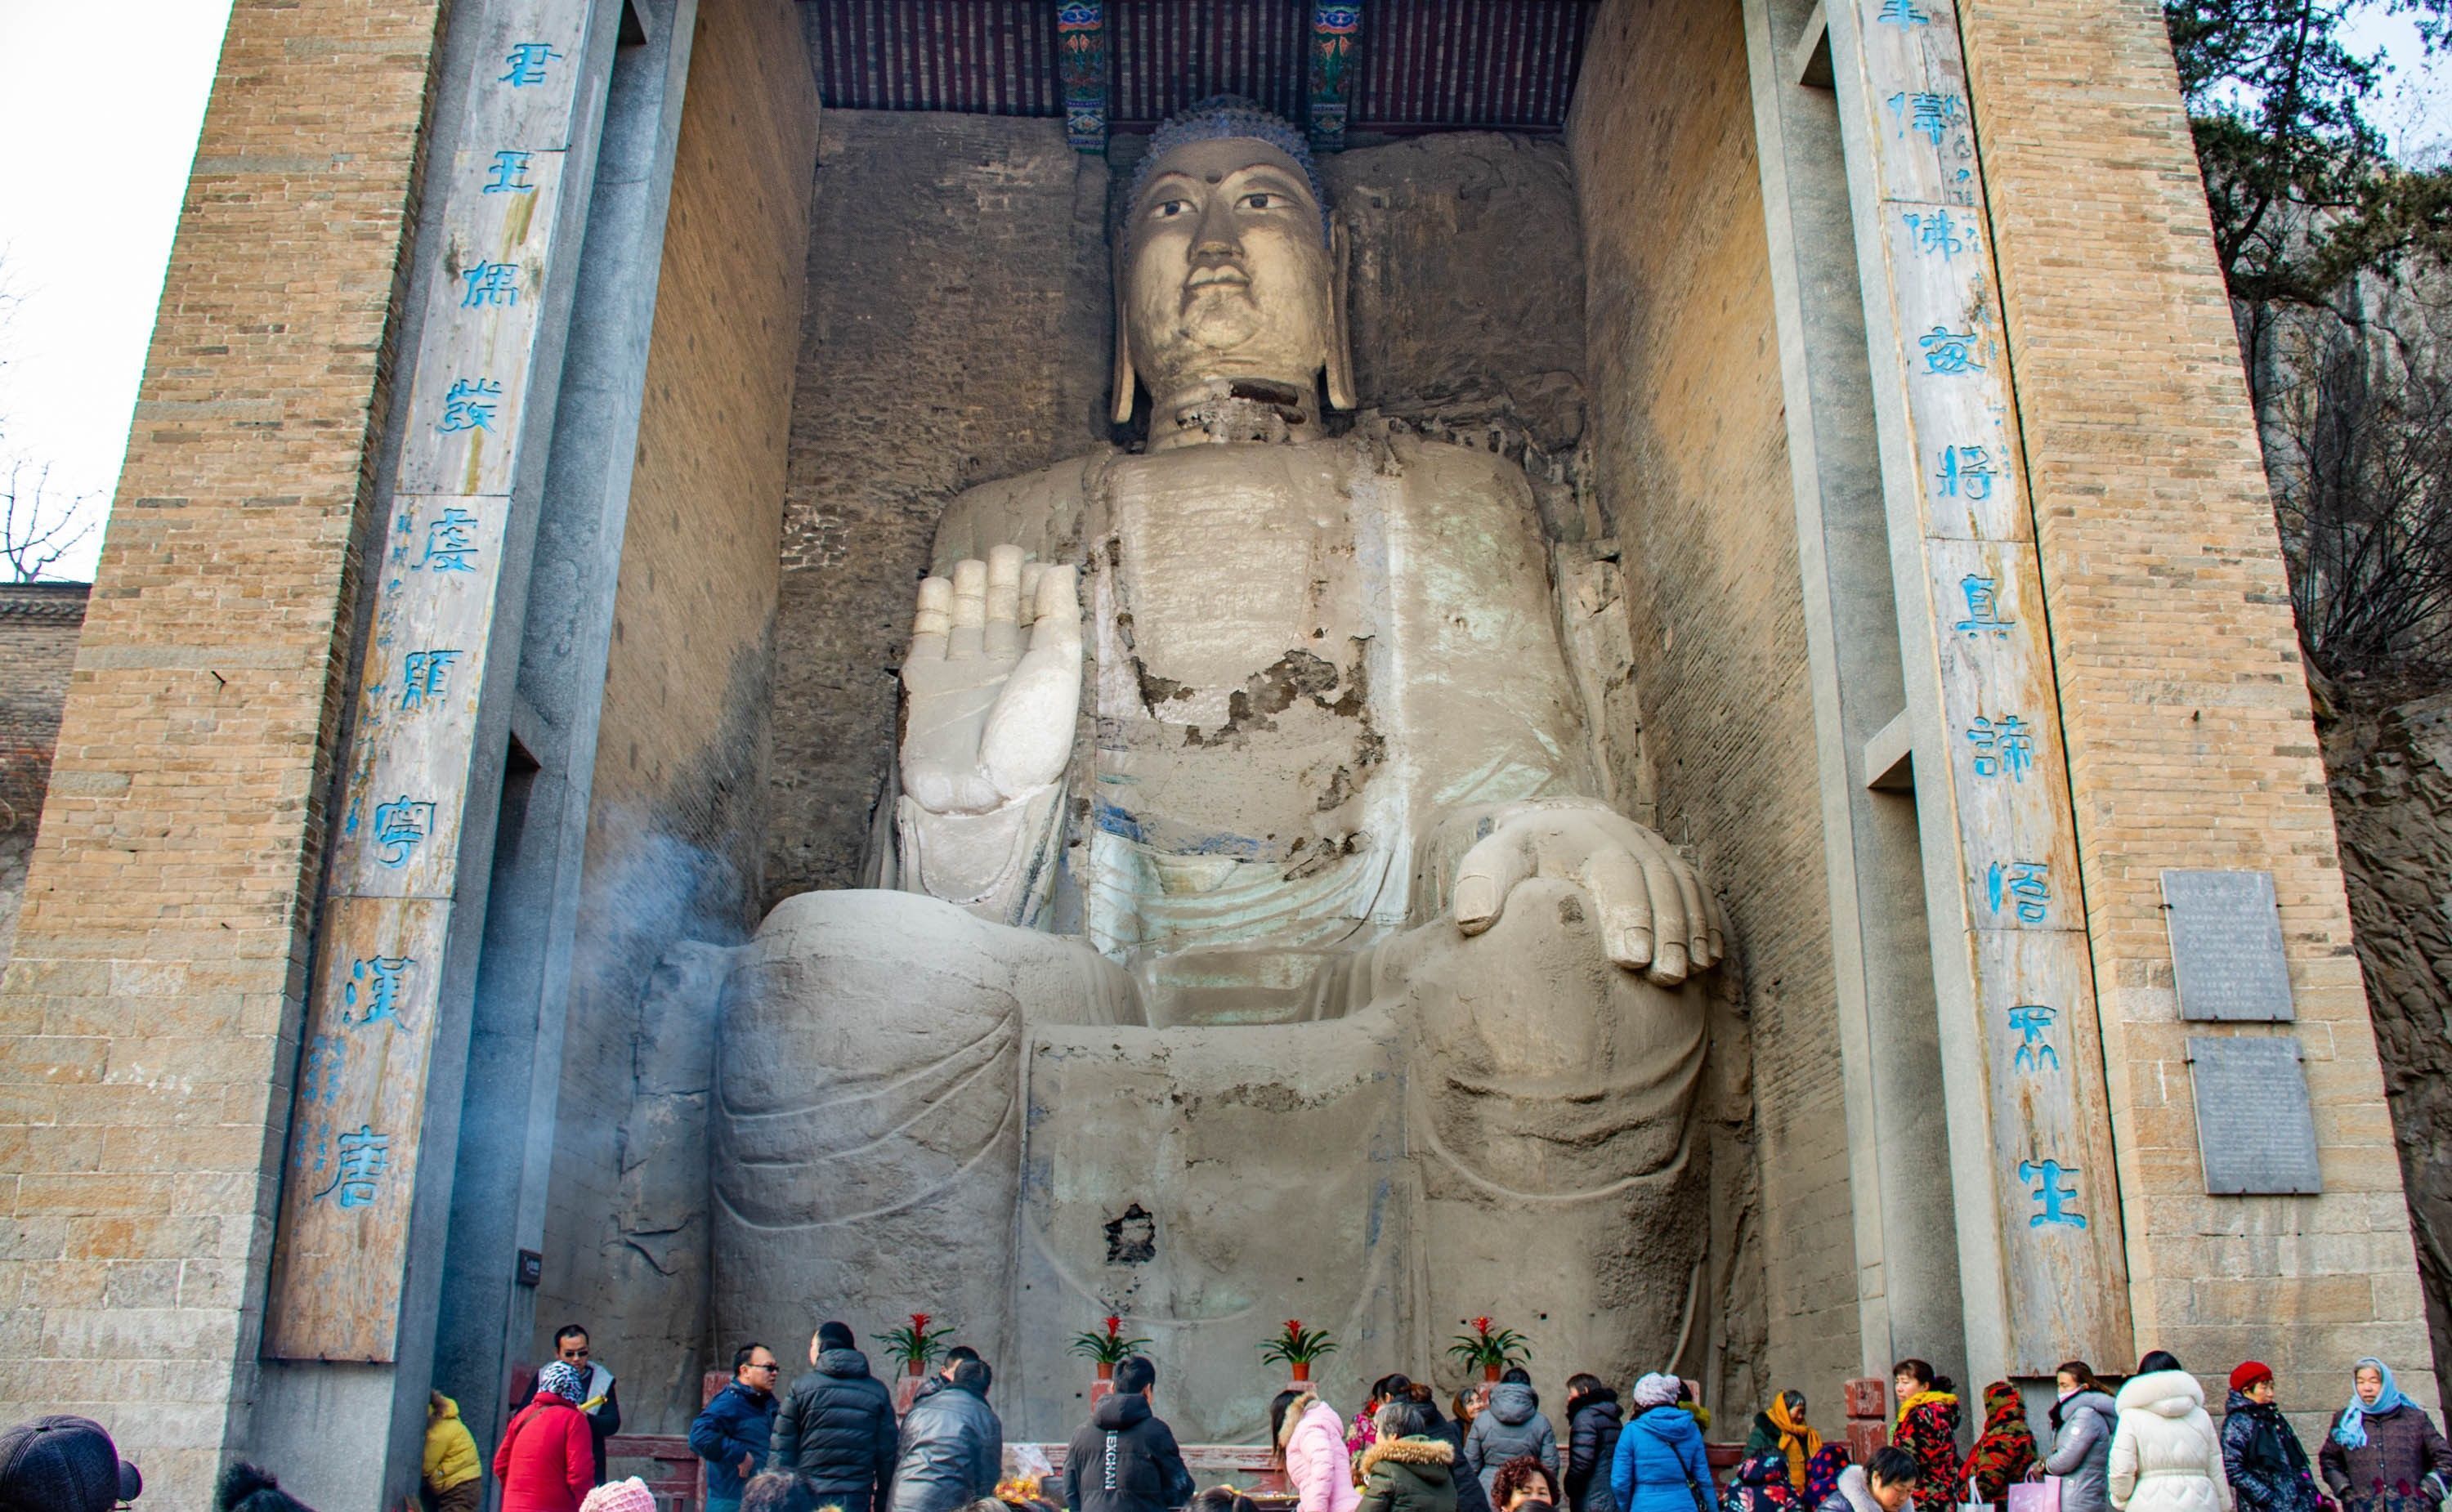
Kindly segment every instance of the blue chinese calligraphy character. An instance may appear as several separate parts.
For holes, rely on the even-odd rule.
[[[2040,1072],[2047,1060],[2054,1071],[2061,1069],[2057,1051],[2047,1037],[2056,1018],[2057,1010],[2047,1006],[2027,1004],[2014,1006],[2008,1011],[2007,1026],[2021,1035],[2021,1041],[2013,1054],[2013,1069]]]
[[[1917,338],[1930,374],[1949,376],[1984,368],[1974,356],[1975,334],[1971,329],[1965,333],[1953,333],[1945,326],[1937,324],[1931,331]]]
[[[429,650],[409,653],[405,658],[404,680],[398,706],[401,711],[424,710],[430,704],[439,704],[447,693],[446,674],[463,653],[457,650]]]
[[[516,265],[508,263],[481,262],[464,270],[461,275],[467,285],[461,307],[516,306],[518,296]]]
[[[525,180],[531,153],[525,150],[498,150],[493,153],[492,176],[481,190],[484,194],[506,193],[534,193],[536,187]]]
[[[337,1207],[346,1209],[371,1206],[376,1199],[377,1188],[388,1167],[388,1135],[375,1133],[368,1125],[362,1125],[360,1130],[340,1134],[333,1179],[311,1199],[318,1202],[338,1192]]]
[[[444,413],[437,429],[445,434],[478,430],[490,430],[502,386],[499,381],[460,379],[453,382],[445,396]]]
[[[377,805],[373,820],[372,840],[384,852],[377,859],[385,868],[404,867],[431,830],[435,802],[414,801],[404,795],[398,799]]]
[[[1987,888],[1989,906],[1997,914],[2007,903],[2012,904],[2021,922],[2038,925],[2046,920],[2050,894],[2047,863],[2028,861],[1994,862],[1988,868]]]
[[[2022,782],[2032,762],[2032,732],[2020,716],[2009,715],[1996,721],[1987,717],[1976,717],[1965,736],[1977,751],[1973,760],[1974,775],[1985,778],[2007,775],[2014,781]]]
[[[425,554],[416,566],[438,572],[472,572],[476,569],[471,560],[479,549],[474,533],[477,518],[471,513],[454,507],[446,509],[430,524]]]
[[[1972,224],[1961,225],[1945,209],[1930,214],[1906,213],[1902,220],[1916,236],[1917,250],[1927,253],[1939,251],[1947,262],[1958,252],[1970,249],[1973,244]]]
[[[1929,13],[1918,8],[1908,0],[1884,0],[1876,19],[1877,23],[1896,25],[1905,28],[1930,24],[1932,19]]]
[[[2088,1226],[2085,1215],[2068,1210],[2066,1205],[2077,1196],[2074,1187],[2062,1187],[2062,1177],[2077,1174],[2077,1168],[2064,1166],[2056,1160],[2022,1161],[2017,1169],[2021,1183],[2039,1183],[2030,1195],[2042,1205],[2042,1211],[2029,1216],[2030,1228],[2050,1225],[2065,1225],[2083,1229]]]
[[[303,1172],[316,1172],[324,1169],[328,1161],[330,1141],[330,1126],[326,1122],[312,1121],[301,1125],[296,1143],[296,1160]]]
[[[416,964],[413,957],[372,957],[356,960],[351,967],[351,981],[344,985],[342,1022],[353,1028],[366,1028],[383,1019],[405,1031],[409,1028],[398,1012],[400,993],[409,969]],[[360,985],[366,986],[366,1010],[361,1017],[350,1017],[361,1002]]]
[[[546,64],[565,56],[544,42],[516,43],[504,58],[508,70],[497,80],[517,88],[541,85],[545,82]]]
[[[341,1080],[346,1058],[346,1041],[329,1034],[317,1034],[311,1040],[306,1056],[301,1091],[304,1101],[328,1106],[336,1100],[341,1089]]]
[[[1968,445],[1943,447],[1937,477],[1941,497],[1964,497],[1976,501],[1987,501],[1991,496],[1997,473],[1987,447]]]
[[[1960,580],[1969,618],[1953,623],[1953,630],[1968,634],[1989,634],[1997,638],[2006,637],[2016,627],[2016,622],[2000,618],[1998,602],[1998,579],[1992,577],[1969,574]]]
[[[1909,130],[1926,135],[1933,147],[1939,147],[1945,135],[1965,119],[1965,103],[1959,95],[1924,91],[1895,93],[1886,102],[1902,123],[1900,134],[1903,138]]]

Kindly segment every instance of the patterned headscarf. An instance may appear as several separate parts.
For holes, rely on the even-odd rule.
[[[639,1478],[634,1476],[618,1482],[609,1482],[593,1489],[582,1503],[580,1512],[657,1512],[658,1502],[652,1490]]]
[[[1681,1383],[1678,1377],[1656,1372],[1644,1375],[1635,1384],[1632,1394],[1633,1403],[1639,1409],[1671,1405],[1677,1402],[1681,1389]]]
[[[2364,1447],[2368,1438],[2363,1421],[2367,1414],[2386,1414],[2409,1403],[2398,1389],[2394,1373],[2380,1359],[2363,1356],[2354,1365],[2354,1384],[2352,1392],[2331,1437],[2346,1448],[2355,1449]],[[2365,1404],[2357,1393],[2355,1387],[2356,1369],[2375,1368],[2381,1376],[2382,1389],[2373,1405]]]
[[[538,1395],[552,1394],[576,1406],[583,1398],[584,1381],[577,1369],[567,1363],[557,1360],[544,1366],[538,1373],[536,1386]]]

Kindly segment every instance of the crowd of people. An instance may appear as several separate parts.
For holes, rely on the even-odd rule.
[[[2452,1486],[2452,1445],[2380,1359],[2362,1359],[2312,1460],[2283,1411],[2272,1369],[2251,1360],[2233,1368],[2218,1424],[2198,1378],[2159,1349],[2115,1387],[2081,1360],[2061,1365],[2043,1434],[2010,1382],[1987,1384],[1970,1447],[1959,1389],[1921,1359],[1898,1362],[1887,1444],[1854,1464],[1846,1443],[1816,1432],[1803,1393],[1783,1389],[1754,1418],[1729,1483],[1717,1484],[1703,1439],[1710,1419],[1691,1383],[1659,1372],[1635,1380],[1627,1398],[1589,1372],[1568,1378],[1558,1431],[1523,1368],[1447,1400],[1400,1373],[1379,1378],[1349,1419],[1301,1382],[1275,1396],[1268,1412],[1269,1449],[1298,1512],[2437,1512]],[[781,1389],[782,1362],[761,1343],[735,1351],[731,1378],[692,1423],[687,1443],[705,1463],[706,1512],[1257,1512],[1252,1497],[1229,1485],[1201,1491],[1156,1403],[1157,1368],[1145,1356],[1122,1360],[1053,1479],[1005,1478],[1003,1424],[990,1402],[995,1373],[975,1348],[957,1345],[901,1413],[844,1324],[828,1322],[815,1332],[806,1371]],[[654,1494],[637,1478],[606,1482],[606,1444],[621,1424],[615,1381],[573,1325],[518,1403],[488,1464],[450,1398],[431,1395],[424,1470],[431,1512],[475,1512],[490,1467],[502,1512],[658,1512]],[[98,1423],[54,1415],[0,1433],[0,1512],[104,1512],[134,1503],[143,1482]],[[312,1512],[257,1465],[234,1463],[221,1477],[214,1512]]]

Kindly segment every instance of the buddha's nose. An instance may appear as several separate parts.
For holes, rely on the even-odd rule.
[[[1196,265],[1241,261],[1242,249],[1229,202],[1222,196],[1214,194],[1206,198],[1193,241],[1192,257]]]

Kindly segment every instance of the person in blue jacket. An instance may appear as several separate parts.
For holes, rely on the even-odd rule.
[[[707,1512],[738,1512],[746,1483],[765,1457],[778,1404],[774,1392],[781,1369],[778,1360],[762,1344],[749,1344],[735,1352],[733,1381],[717,1393],[692,1423],[687,1443],[706,1463]]]
[[[1655,1373],[1644,1376],[1633,1387],[1634,1417],[1626,1424],[1617,1441],[1609,1484],[1618,1512],[1710,1512],[1714,1499],[1702,1434],[1692,1415],[1677,1406],[1681,1384],[1675,1376]]]

